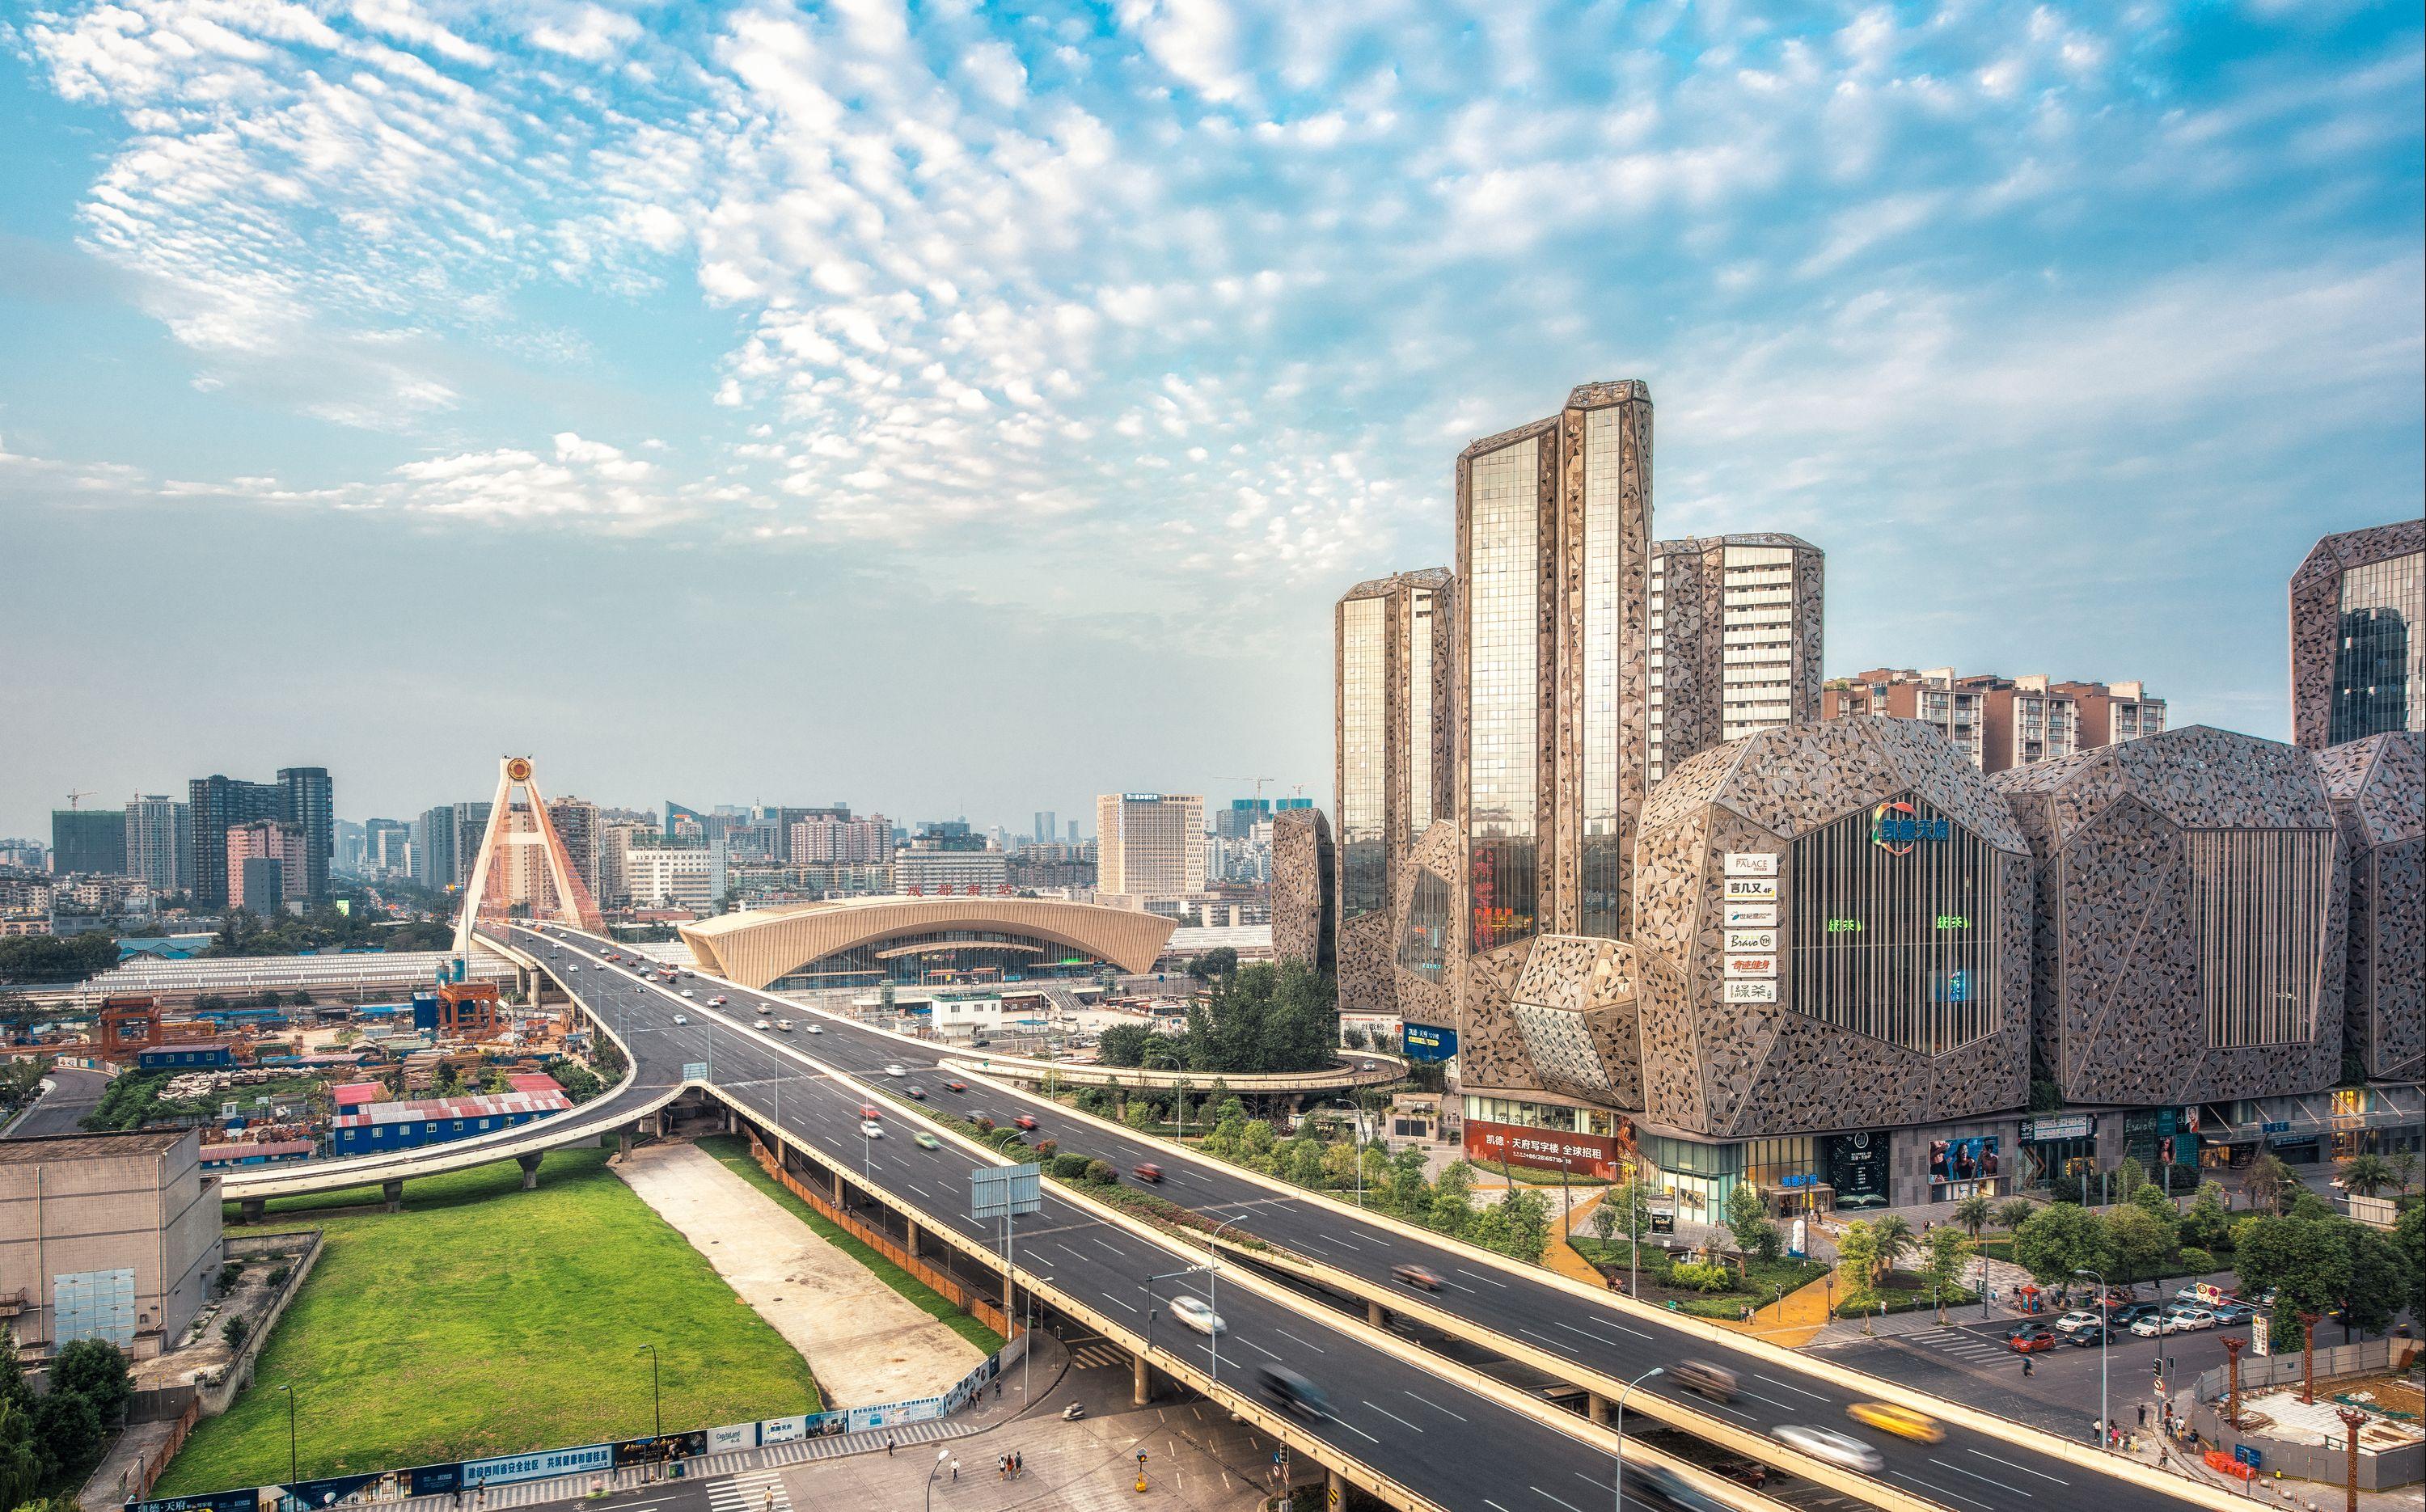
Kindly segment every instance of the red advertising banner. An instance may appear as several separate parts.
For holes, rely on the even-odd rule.
[[[1604,1180],[1615,1180],[1620,1176],[1618,1141],[1612,1137],[1493,1122],[1468,1118],[1463,1126],[1465,1157],[1480,1164],[1496,1165],[1503,1157],[1514,1164],[1557,1169]]]

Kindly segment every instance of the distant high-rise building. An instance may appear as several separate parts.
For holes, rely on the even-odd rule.
[[[2312,750],[2394,731],[2426,732],[2426,522],[2412,520],[2322,538],[2291,576],[2289,587],[2293,739]]]
[[[181,805],[169,796],[137,796],[130,799],[124,811],[127,874],[140,878],[158,894],[165,895],[184,890],[182,879],[186,874],[180,861],[185,838],[179,826]]]
[[[1109,895],[1172,896],[1200,892],[1205,884],[1202,841],[1204,803],[1201,795],[1127,793],[1100,795],[1098,800],[1098,890]]]
[[[665,806],[664,839],[676,843],[704,843],[705,839],[704,816],[698,811],[668,800]]]
[[[227,907],[246,909],[258,915],[276,915],[292,905],[305,902],[306,836],[301,826],[283,820],[259,820],[231,827],[225,831]]]
[[[824,814],[801,820],[790,828],[787,857],[794,865],[815,862],[881,862],[892,860],[893,847],[891,822],[881,814],[853,819],[845,808],[839,817]]]
[[[1702,748],[1772,728],[1820,717],[1823,555],[1818,548],[1791,535],[1763,533],[1658,541],[1650,548],[1648,777],[1653,783]]]
[[[596,900],[601,883],[599,854],[601,822],[599,806],[573,796],[548,800],[548,817],[566,850],[571,871]]]
[[[445,885],[461,887],[468,884],[492,816],[493,800],[468,800],[451,805],[451,875]]]
[[[1040,844],[1049,844],[1059,840],[1058,816],[1054,811],[1036,811],[1033,815],[1031,834],[1034,842]]]
[[[1076,819],[1066,821],[1066,830],[1065,843],[1073,844],[1080,844],[1080,822]]]
[[[1401,870],[1411,850],[1431,824],[1454,812],[1455,752],[1451,716],[1456,620],[1448,570],[1430,569],[1358,584],[1334,605],[1337,831],[1334,852],[1339,874],[1335,886],[1339,1003],[1344,1011],[1397,1012],[1396,964],[1404,924],[1399,908]]]
[[[2165,726],[2165,701],[2146,695],[2143,683],[2058,682],[2041,673],[2007,678],[1993,674],[1957,675],[1950,667],[1921,670],[1879,668],[1828,682],[1821,692],[1822,717],[1875,716],[1917,720],[1933,726],[1984,772],[1994,773],[2161,732]]]
[[[364,869],[373,877],[386,878],[411,875],[409,863],[412,827],[408,822],[383,818],[372,818],[364,822]]]
[[[51,869],[55,875],[128,875],[127,815],[123,810],[90,809],[54,810],[52,817]]]
[[[294,825],[300,833],[301,855],[286,859],[289,871],[301,870],[301,895],[307,903],[320,903],[331,895],[330,876],[335,846],[332,787],[328,770],[322,767],[282,768],[277,774],[277,783],[282,793],[280,818]]]
[[[229,906],[228,830],[236,826],[283,816],[284,793],[279,784],[249,781],[217,775],[189,780],[188,834],[194,877],[193,899],[198,909],[214,909]]]

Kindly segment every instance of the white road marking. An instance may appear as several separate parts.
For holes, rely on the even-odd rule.
[[[2016,1470],[2020,1470],[2060,1485],[2068,1487],[2071,1483],[2038,1470],[1996,1456],[1972,1447],[1966,1452]]]
[[[1318,1346],[1314,1345],[1286,1329],[1276,1327],[1274,1331],[1291,1339],[1302,1345],[1318,1354],[1326,1353]]]
[[[1463,1415],[1422,1397],[1418,1394],[1402,1389],[1403,1393],[1430,1407],[1464,1422],[1471,1421],[1463,1416]]]
[[[1955,1472],[2004,1489],[2009,1489],[2029,1498],[2032,1493],[2016,1487],[2011,1487],[2004,1481],[1979,1474],[1941,1459],[1933,1457],[1930,1462]]]
[[[1267,1357],[1277,1361],[1283,1358],[1249,1339],[1239,1338],[1233,1342],[1244,1343],[1267,1355]]]
[[[1948,1497],[1982,1508],[1984,1512],[1990,1512],[1989,1504],[1936,1486],[1900,1471],[1890,1472],[1898,1478],[1925,1488],[1941,1497]]]
[[[1569,1508],[1571,1512],[1582,1512],[1581,1508],[1540,1488],[1528,1485],[1528,1489],[1561,1506]]]
[[[1334,1413],[1331,1421],[1340,1426],[1348,1428],[1365,1438],[1370,1442],[1378,1445],[1380,1440],[1342,1417]]]
[[[1359,1399],[1364,1401],[1364,1405],[1416,1432],[1422,1431],[1417,1425],[1365,1399]]]
[[[1473,1279],[1480,1280],[1503,1289],[1507,1289],[1507,1283],[1496,1279],[1470,1271],[1462,1266],[1454,1267],[1460,1274],[1464,1275]]]
[[[1755,1378],[1826,1404],[1830,1399],[1820,1394],[1762,1374],[1755,1373]]]

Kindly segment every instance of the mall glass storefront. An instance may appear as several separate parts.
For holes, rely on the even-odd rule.
[[[868,988],[887,983],[913,986],[1008,982],[1034,979],[1092,976],[1106,963],[1072,946],[1006,931],[963,928],[930,931],[865,943],[802,964],[775,982],[769,989],[780,992],[832,988]]]

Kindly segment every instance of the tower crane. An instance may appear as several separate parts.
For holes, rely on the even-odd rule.
[[[1246,781],[1254,784],[1253,797],[1260,802],[1263,786],[1268,783],[1277,781],[1279,779],[1269,777],[1223,777],[1221,780]]]
[[[93,796],[94,790],[70,790],[66,796],[70,798],[72,812],[77,809],[83,796]]]

